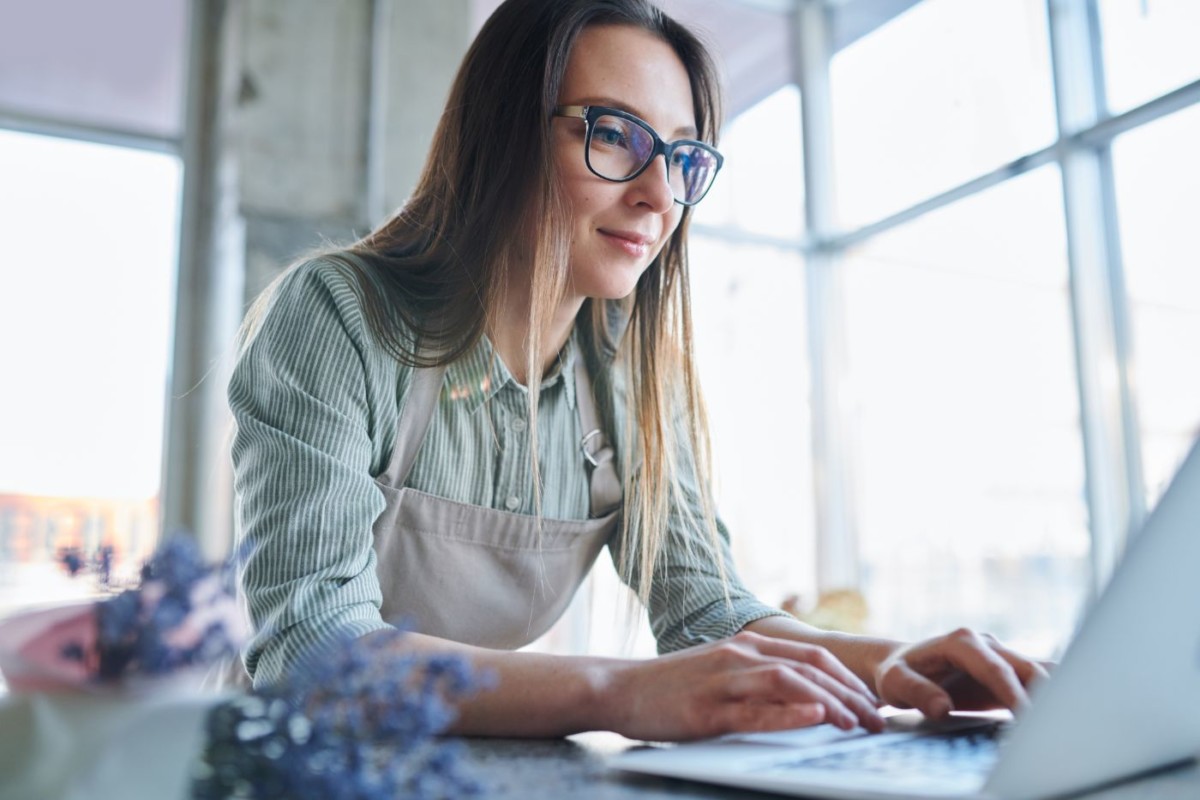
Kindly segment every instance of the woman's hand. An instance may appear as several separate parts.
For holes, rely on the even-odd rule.
[[[875,669],[875,684],[883,702],[902,708],[915,708],[932,718],[943,718],[952,710],[1023,709],[1029,702],[1027,691],[1031,684],[1048,676],[1043,665],[1006,648],[991,635],[963,628],[946,635],[896,648]]]
[[[614,718],[607,727],[631,738],[654,740],[683,740],[705,738],[735,732],[780,730],[828,722],[846,730],[860,724],[871,730],[882,730],[883,720],[876,710],[877,700],[868,687],[824,647],[745,632],[731,638],[645,661],[625,662],[614,670],[608,694]]]

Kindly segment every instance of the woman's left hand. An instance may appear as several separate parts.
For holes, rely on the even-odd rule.
[[[1029,703],[1028,689],[1034,682],[1049,677],[1043,664],[1010,650],[989,634],[962,628],[949,634],[912,644],[899,646],[877,665],[874,676],[876,689],[883,702],[902,708],[915,708],[932,718],[941,718],[954,710],[982,710],[1004,708],[1019,712]]]

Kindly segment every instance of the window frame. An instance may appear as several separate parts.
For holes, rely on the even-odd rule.
[[[1084,459],[1091,560],[1087,596],[1093,599],[1106,582],[1127,541],[1146,515],[1136,397],[1130,379],[1130,319],[1123,275],[1111,154],[1111,142],[1122,134],[1200,102],[1200,79],[1115,115],[1106,108],[1098,5],[1094,0],[1046,0],[1057,129],[1055,142],[885,217],[854,228],[840,229],[835,220],[830,66],[835,46],[834,28],[840,4],[831,0],[796,0],[792,6],[793,77],[800,90],[802,112],[801,141],[805,187],[805,234],[797,240],[771,242],[800,251],[806,269],[809,364],[812,385],[813,467],[819,481],[813,488],[817,533],[817,577],[820,590],[858,585],[861,568],[856,546],[858,515],[852,494],[854,466],[846,411],[836,399],[846,372],[843,326],[844,302],[838,263],[848,248],[914,219],[1053,162],[1060,166],[1067,230],[1071,310]],[[733,242],[763,240],[736,229],[704,226],[704,234]]]

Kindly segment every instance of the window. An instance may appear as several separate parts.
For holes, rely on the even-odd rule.
[[[812,502],[811,437],[803,260],[798,252],[771,247],[724,242],[711,236],[698,236],[691,244],[697,357],[710,417],[718,509],[731,533],[736,563],[745,582],[763,601],[777,606],[789,595],[811,596],[815,586],[815,534]]]
[[[777,606],[792,594],[811,598],[815,592],[815,529],[812,502],[811,448],[804,261],[798,244],[804,229],[804,178],[800,140],[801,113],[798,87],[788,84],[729,122],[720,146],[727,157],[727,172],[721,175],[710,198],[698,207],[690,245],[697,359],[710,416],[718,510],[731,532],[735,559],[742,579],[763,601]],[[761,244],[738,239],[740,234],[766,236],[777,244]]]
[[[68,599],[97,590],[94,580],[69,580],[55,560],[61,547],[80,547],[88,555],[105,545],[114,547],[117,573],[134,571],[160,535],[158,503],[176,265],[182,165],[178,156],[183,130],[189,4],[180,0],[116,0],[101,4],[77,0],[48,0],[33,4],[10,4],[0,28],[0,211],[4,222],[4,257],[0,264],[0,557],[0,616],[17,606]]]
[[[967,624],[987,630],[1029,652],[1047,655],[1069,634],[1086,589],[1087,538],[1078,401],[1074,379],[1065,237],[1058,170],[1049,166],[924,216],[849,250],[845,258],[848,349],[862,577],[871,628],[881,634],[917,639]]]
[[[1098,4],[1108,106],[1114,114],[1125,111],[1190,82],[1200,79],[1200,50],[1196,46],[1196,38],[1200,28],[1200,5],[1192,0],[1099,0]]]
[[[720,141],[720,149],[726,158],[723,170],[703,202],[696,207],[695,224],[705,228],[717,228],[798,241],[804,230],[804,179],[800,141],[801,112],[799,92],[795,85],[787,85],[736,117],[727,124]]]
[[[1194,227],[1200,216],[1200,164],[1195,157],[1195,143],[1200,141],[1200,107],[1193,106],[1119,137],[1112,146],[1125,279],[1132,321],[1133,376],[1137,391],[1144,477],[1149,507],[1156,502],[1192,443],[1200,433],[1200,373],[1189,365],[1200,363],[1200,267]]]
[[[874,221],[1052,143],[1054,136],[1054,110],[1044,0],[925,0],[835,55],[831,65],[833,128],[840,222],[849,228]]]
[[[59,548],[71,546],[93,554],[102,544],[114,547],[117,569],[135,570],[157,541],[159,485],[175,265],[181,167],[177,157],[0,130],[0,215],[6,220],[5,257],[0,270],[0,360],[6,376],[0,398],[0,566],[0,613],[17,605],[63,598],[93,589],[91,582],[67,580],[55,561]]]

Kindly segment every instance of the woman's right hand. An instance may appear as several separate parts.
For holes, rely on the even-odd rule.
[[[882,730],[884,723],[876,708],[878,701],[869,688],[825,648],[742,631],[729,639],[698,646],[647,661],[624,662],[614,668],[605,696],[614,718],[605,726],[632,739],[676,741],[707,738],[735,732],[782,730],[828,722],[847,730],[859,724],[871,731]]]

